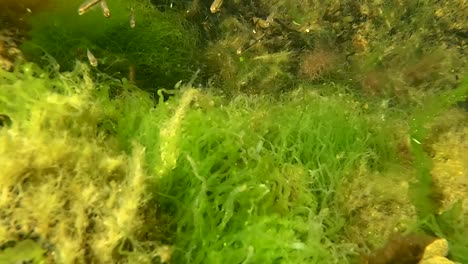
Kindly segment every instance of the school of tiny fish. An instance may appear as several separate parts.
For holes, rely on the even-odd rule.
[[[101,0],[86,0],[88,1],[83,2],[80,6],[78,10],[78,14],[81,15],[82,15],[89,11],[92,7],[101,2]]]
[[[102,11],[104,17],[108,18],[111,16],[111,12],[107,4],[107,0],[87,0],[81,4],[78,9],[78,14],[83,15],[85,14],[98,4],[100,4]],[[214,0],[211,5],[210,8],[211,13],[215,13],[219,12],[223,3],[223,0]],[[90,65],[94,67],[98,67],[98,61],[92,52],[87,48],[87,55]],[[134,9],[132,6],[130,10],[129,22],[130,28],[135,28],[136,24],[135,20]],[[239,48],[238,53],[243,53],[241,52],[248,48]]]
[[[102,10],[102,13],[104,17],[108,18],[111,16],[111,12],[107,4],[107,0],[87,0],[81,4],[78,9],[78,13],[79,15],[83,15],[89,11],[95,6],[99,3]],[[98,66],[98,61],[97,59],[92,52],[88,49],[87,50],[87,57],[91,66],[96,67]],[[136,25],[134,11],[133,7],[130,8],[130,12],[129,23],[131,28],[135,28]]]

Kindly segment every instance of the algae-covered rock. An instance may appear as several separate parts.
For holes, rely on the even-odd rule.
[[[449,209],[458,201],[462,202],[464,214],[468,216],[468,161],[467,157],[468,149],[468,142],[466,139],[468,135],[468,120],[465,111],[458,109],[454,109],[447,112],[440,118],[434,122],[432,139],[433,143],[430,146],[430,150],[433,154],[432,158],[434,165],[432,169],[432,174],[434,178],[435,186],[441,194],[439,213]]]
[[[435,239],[431,244],[427,245],[424,251],[423,257],[419,264],[453,264],[454,262],[445,257],[448,255],[449,248],[448,241],[445,239]]]
[[[430,244],[426,247],[424,252],[423,259],[426,259],[438,256],[444,257],[447,256],[449,249],[448,241],[445,239],[436,239]]]
[[[0,69],[8,70],[8,71],[12,70],[14,66],[14,62],[22,58],[22,53],[20,49],[18,49],[18,45],[21,38],[13,31],[5,28],[0,30]]]
[[[454,262],[444,257],[440,256],[436,256],[431,258],[425,259],[419,262],[419,264],[454,264]]]

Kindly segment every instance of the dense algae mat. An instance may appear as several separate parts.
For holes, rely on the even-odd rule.
[[[131,236],[138,225],[137,209],[143,198],[145,175],[142,168],[143,152],[138,146],[132,155],[121,155],[115,143],[104,138],[104,134],[98,131],[98,122],[105,118],[106,108],[90,97],[94,87],[90,81],[84,81],[75,74],[64,75],[56,79],[49,79],[45,73],[29,64],[14,73],[1,72],[1,112],[7,114],[12,121],[11,126],[2,128],[0,139],[1,164],[3,168],[1,186],[2,201],[1,208],[1,232],[2,243],[26,239],[34,239],[41,243],[42,250],[32,247],[30,243],[26,243],[35,255],[28,251],[5,253],[0,259],[1,263],[15,263],[34,258],[38,262],[42,254],[46,252],[60,263],[72,263],[76,260],[89,263],[89,259],[103,263],[111,261],[111,252],[123,237]]]
[[[450,259],[468,263],[467,206],[451,194],[463,194],[463,155],[453,150],[463,142],[466,119],[439,122],[429,128],[431,121],[456,102],[466,99],[468,83],[455,88],[466,68],[462,46],[451,37],[440,43],[445,25],[431,20],[430,9],[415,5],[387,4],[337,5],[338,0],[297,11],[291,1],[261,1],[263,7],[254,10],[254,1],[233,6],[225,1],[226,9],[205,22],[204,31],[223,28],[207,47],[199,47],[198,33],[183,15],[187,13],[174,0],[176,8],[162,11],[146,1],[112,0],[112,18],[105,20],[97,7],[84,16],[76,16],[76,8],[82,1],[75,0],[54,5],[42,13],[34,10],[28,40],[21,46],[26,58],[50,69],[45,71],[32,64],[22,64],[12,72],[0,72],[0,164],[4,170],[0,183],[0,263],[15,263],[25,260],[52,263],[361,263],[359,256],[385,243],[392,232],[424,231],[433,236],[447,238],[450,244]],[[278,12],[273,25],[257,32],[266,34],[264,39],[240,55],[235,52],[252,38],[251,9],[266,17],[272,6],[287,4],[286,13]],[[172,87],[175,82],[188,79],[192,73],[199,52],[203,66],[197,79],[204,86],[221,88],[228,93],[182,85],[172,91],[159,90],[159,102],[121,78],[126,76],[140,88],[156,93],[159,87]],[[397,237],[382,251],[375,251],[370,264],[400,262],[406,256],[397,256],[419,241]],[[318,28],[294,29],[277,22],[293,20],[302,24],[318,15]],[[85,61],[88,48],[98,57],[99,66],[91,70],[75,60]],[[131,3],[136,10],[137,28],[129,29],[128,18]],[[275,92],[277,96],[236,94],[236,90],[261,94]],[[395,34],[379,33],[383,21]],[[352,22],[357,11],[365,17],[375,16],[370,23],[358,17]],[[448,156],[456,166],[451,169],[443,165]],[[446,139],[444,132],[455,131],[457,136]],[[452,9],[437,9],[436,18]],[[448,154],[444,152],[448,141],[453,147]],[[161,100],[168,92],[175,95],[166,101]],[[422,48],[419,44],[428,39],[434,40]],[[359,98],[358,91],[374,97]],[[419,10],[410,21],[404,17]],[[201,1],[207,11],[210,1]],[[353,55],[343,62],[343,53]]]
[[[346,222],[337,209],[337,192],[344,178],[353,176],[353,171],[363,166],[379,169],[392,158],[392,134],[378,116],[369,114],[348,95],[330,98],[303,90],[286,95],[280,101],[265,97],[240,96],[230,101],[222,97],[190,88],[181,88],[173,98],[155,107],[149,97],[128,85],[106,79],[93,83],[80,63],[72,73],[65,73],[52,78],[30,63],[11,73],[1,71],[0,110],[13,121],[0,129],[2,176],[1,232],[2,244],[27,238],[36,240],[49,257],[61,263],[84,262],[113,262],[126,259],[131,263],[149,262],[157,257],[164,261],[171,255],[173,263],[322,263],[345,262],[354,252],[355,246],[346,243],[340,231]],[[108,92],[111,87],[120,91],[116,97],[110,98]]]

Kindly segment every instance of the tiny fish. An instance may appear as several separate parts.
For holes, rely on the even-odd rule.
[[[101,0],[101,7],[104,17],[109,18],[111,15],[110,9],[108,7],[106,0]]]
[[[87,55],[89,62],[91,66],[96,67],[98,66],[98,62],[96,58],[91,52],[88,48],[87,50]]]
[[[135,28],[136,24],[135,22],[134,11],[133,6],[130,11],[130,26],[131,28]]]
[[[210,8],[211,13],[215,13],[219,11],[223,3],[223,0],[214,0],[211,5]]]
[[[253,17],[254,26],[255,25],[259,27],[259,28],[266,29],[266,28],[270,27],[271,24],[270,21],[262,19],[257,17]]]
[[[78,14],[81,15],[82,15],[89,11],[91,7],[92,7],[99,3],[102,0],[88,0],[84,2],[80,5],[80,6],[78,10]]]
[[[260,41],[265,37],[265,33],[263,33],[259,38],[251,40],[250,42],[241,47],[237,49],[236,53],[239,55],[243,53],[245,51],[253,46]]]
[[[131,84],[135,84],[135,69],[134,65],[130,65],[129,68],[129,72],[128,77],[129,81]]]

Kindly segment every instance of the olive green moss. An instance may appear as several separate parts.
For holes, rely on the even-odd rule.
[[[198,23],[208,39],[208,45],[204,51],[206,67],[215,86],[230,91],[278,93],[282,91],[292,89],[300,83],[338,83],[352,88],[357,92],[370,97],[391,98],[394,102],[404,105],[419,103],[429,92],[452,89],[458,85],[462,76],[468,69],[466,51],[467,20],[463,11],[468,7],[465,1],[361,1],[339,0],[326,2],[313,0],[285,0],[261,1],[225,1],[219,13],[206,15],[202,12],[207,18]],[[268,26],[262,28],[253,21],[268,20]],[[202,11],[210,4],[205,1],[193,1],[201,6]],[[240,55],[235,52],[246,47],[250,47]],[[320,54],[327,56],[310,56]]]
[[[419,211],[419,217],[424,218],[437,212],[434,194],[432,190],[433,188],[432,177],[430,171],[431,167],[431,159],[427,153],[424,150],[422,145],[428,136],[428,132],[427,124],[440,114],[445,110],[458,102],[466,100],[468,93],[468,77],[465,81],[454,90],[439,94],[424,104],[424,108],[418,109],[413,118],[411,124],[411,149],[415,158],[415,166],[418,172],[418,187],[414,187],[417,192],[415,195],[414,202]]]
[[[109,1],[108,5],[111,12],[111,18],[104,18],[99,5],[80,17],[77,11],[82,1],[76,0],[72,1],[54,1],[53,8],[32,15],[29,20],[32,29],[28,33],[28,40],[24,44],[22,48],[27,58],[45,65],[57,63],[62,71],[67,71],[73,68],[76,60],[87,61],[87,48],[93,53],[99,62],[97,69],[119,79],[123,77],[129,78],[130,67],[134,68],[135,80],[142,88],[151,90],[155,92],[156,87],[163,87],[172,88],[176,82],[190,77],[196,69],[195,63],[197,56],[198,34],[195,28],[189,25],[183,16],[170,11],[164,12],[159,11],[148,1],[144,0],[131,2],[123,0]],[[134,8],[135,28],[130,27],[130,8]]]
[[[440,212],[434,180],[430,170],[432,167],[432,161],[430,156],[424,149],[424,144],[427,139],[429,131],[427,124],[429,123],[444,111],[458,102],[466,100],[468,96],[468,77],[466,77],[462,83],[454,90],[439,94],[425,103],[424,108],[416,110],[411,123],[411,149],[414,156],[414,164],[417,174],[417,180],[410,188],[412,201],[417,209],[418,217],[422,224],[422,228],[435,234],[440,237],[447,237],[452,246],[451,250],[451,254],[454,260],[464,263],[468,261],[468,244],[466,238],[468,234],[468,229],[466,223],[468,216],[463,212],[462,202],[463,198],[452,206],[449,210]]]
[[[0,222],[1,263],[32,261],[42,263],[48,259],[54,263],[115,263],[124,258],[114,253],[123,241],[131,240],[135,246],[140,245],[141,239],[138,234],[141,224],[140,207],[144,206],[146,199],[144,194],[147,176],[144,171],[144,153],[140,145],[135,145],[130,154],[123,155],[118,142],[110,138],[102,126],[118,108],[106,97],[111,85],[119,85],[115,81],[97,85],[92,82],[86,66],[79,63],[74,71],[50,78],[49,73],[29,63],[18,67],[12,72],[0,71],[0,112],[11,119],[11,125],[0,127],[0,162],[3,166],[0,181],[2,200],[0,211],[3,217]],[[149,263],[152,257],[149,250],[135,248],[132,256],[124,257],[133,264],[132,257],[138,255],[138,263]],[[26,251],[15,255],[19,251]]]

